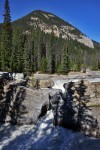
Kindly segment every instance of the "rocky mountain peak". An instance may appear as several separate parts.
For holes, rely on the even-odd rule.
[[[62,38],[67,39],[69,38],[73,40],[76,40],[81,43],[91,48],[94,48],[94,45],[91,39],[90,39],[84,34],[76,28],[67,22],[53,14],[39,10],[35,11],[29,14],[30,21],[29,19],[28,23],[30,26],[34,26],[34,28],[40,27],[39,28],[46,33],[51,33],[53,29],[55,35],[56,35],[58,38],[61,34]]]

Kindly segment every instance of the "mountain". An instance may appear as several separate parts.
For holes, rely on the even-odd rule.
[[[56,36],[59,37],[61,34],[62,38],[67,39],[69,38],[73,40],[76,40],[81,43],[91,48],[94,48],[96,46],[100,48],[100,44],[94,41],[93,41],[89,38],[83,33],[75,27],[70,24],[57,16],[51,13],[40,10],[35,10],[37,11],[34,11],[27,15],[17,20],[12,23],[14,27],[14,28],[18,26],[22,26],[28,33],[29,29],[34,27],[35,28],[39,27],[40,29],[46,33],[51,33],[52,31],[53,30]],[[0,31],[2,25],[0,23]]]
[[[85,45],[91,48],[94,48],[94,44],[92,40],[90,39],[84,34],[79,30],[67,22],[62,19],[51,13],[46,12],[41,10],[37,10],[35,11],[34,11],[18,20],[13,22],[13,25],[16,26],[20,25],[24,27],[26,29],[30,29],[28,28],[33,27],[35,28],[40,27],[42,31],[44,31],[46,33],[51,33],[52,31],[53,30],[56,36],[59,37],[60,35],[65,39],[70,38],[84,44]]]
[[[39,71],[51,73],[67,73],[68,70],[77,71],[86,70],[86,68],[88,68],[92,70],[96,70],[100,69],[100,43],[97,42],[90,39],[83,33],[75,27],[70,24],[62,19],[51,13],[45,12],[40,10],[36,10],[25,16],[13,22],[12,21],[13,33],[13,37],[12,41],[13,46],[12,53],[13,51],[11,58],[15,57],[12,60],[12,65],[13,72],[24,72],[28,74],[32,73],[33,72]],[[3,62],[2,58],[4,57],[1,57],[1,62]],[[1,36],[0,40],[2,44]],[[0,23],[0,27],[3,25],[1,24]],[[1,51],[3,49],[0,47]],[[1,31],[1,27],[0,29],[0,33]]]

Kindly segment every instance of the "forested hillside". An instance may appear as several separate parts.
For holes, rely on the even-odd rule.
[[[41,11],[34,11],[28,15],[16,21],[12,22],[12,30],[13,28],[12,37],[12,49],[9,67],[4,70],[2,67],[2,58],[1,56],[0,65],[0,70],[7,71],[19,72],[23,72],[27,74],[32,74],[30,73],[38,71],[52,73],[58,72],[56,73],[62,73],[66,74],[67,73],[71,70],[76,71],[80,71],[83,67],[84,69],[89,68],[93,70],[97,70],[100,69],[100,44],[94,41],[92,41],[88,38],[81,32],[77,29],[68,23],[53,14]],[[0,33],[1,31],[2,25],[0,25]],[[1,42],[1,37],[0,40]]]

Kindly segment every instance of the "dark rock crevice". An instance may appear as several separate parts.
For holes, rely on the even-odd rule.
[[[60,126],[71,129],[75,131],[81,131],[88,135],[100,137],[100,132],[98,124],[98,120],[94,117],[92,110],[87,104],[91,101],[90,95],[88,94],[87,89],[88,88],[86,84],[85,84],[83,80],[77,83],[72,82],[64,84],[65,92],[63,95],[61,92],[49,97],[50,101],[51,108],[53,112],[54,118],[54,125],[56,126]]]

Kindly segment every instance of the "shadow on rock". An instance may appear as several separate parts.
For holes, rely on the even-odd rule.
[[[17,124],[17,119],[20,118],[21,114],[24,113],[26,108],[22,105],[22,103],[24,100],[26,94],[25,94],[26,92],[24,88],[23,87],[18,88],[17,84],[12,84],[8,86],[4,94],[4,90],[3,88],[4,86],[2,82],[2,89],[0,86],[0,91],[1,89],[3,94],[1,94],[2,96],[0,100],[0,122],[4,123],[6,122],[10,122],[14,124]]]
[[[65,92],[64,94],[60,92],[61,93],[56,93],[55,95],[51,96],[49,96],[51,108],[53,110],[54,120],[54,125],[57,126],[61,126],[63,127],[72,129],[78,131],[83,131],[85,134],[97,137],[99,136],[98,124],[96,119],[93,117],[93,113],[91,108],[87,105],[90,100],[91,100],[89,95],[88,94],[87,86],[86,85],[83,80],[81,81],[76,83],[72,82],[64,84]]]

